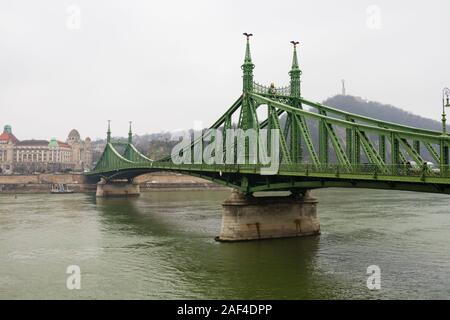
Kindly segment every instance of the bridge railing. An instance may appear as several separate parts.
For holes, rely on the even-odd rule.
[[[441,177],[450,178],[450,166],[445,166],[441,168],[426,166],[412,166],[407,164],[387,165],[380,167],[373,164],[346,165],[332,164],[316,165],[310,164],[280,164],[280,171],[285,172],[303,172],[311,174],[334,174],[338,175],[343,174],[366,175],[381,176],[404,176],[427,177]]]
[[[386,165],[381,168],[373,164],[346,165],[334,164],[321,164],[317,165],[311,164],[280,164],[278,172],[283,174],[296,173],[303,173],[307,175],[322,174],[333,174],[337,176],[341,174],[364,175],[371,175],[375,177],[380,176],[400,176],[423,177],[437,177],[450,178],[450,166],[445,166],[441,168],[435,168],[428,166],[413,166],[405,164],[391,165]],[[267,166],[258,164],[247,164],[243,165],[226,165],[225,167],[229,169],[233,169],[237,171],[251,171],[259,173],[262,168],[267,168]]]
[[[279,88],[271,86],[267,86],[254,82],[253,85],[253,92],[259,94],[277,95],[284,96],[290,96],[291,92],[291,88],[290,86],[280,87]]]
[[[381,167],[371,164],[346,165],[332,164],[317,165],[311,164],[285,164],[280,164],[276,174],[283,175],[297,175],[316,176],[324,175],[328,176],[332,175],[337,178],[343,175],[360,176],[369,177],[376,179],[381,176],[400,177],[418,177],[425,179],[429,177],[450,179],[450,166],[445,166],[438,168],[425,165],[421,166],[413,166],[405,164],[391,165],[386,165]],[[114,168],[114,171],[134,169],[151,169],[158,170],[160,169],[182,171],[198,171],[224,173],[238,173],[261,174],[261,169],[268,168],[268,165],[256,164],[177,164],[170,162],[136,162],[132,163],[128,163],[122,167]],[[95,175],[95,172],[90,173]]]

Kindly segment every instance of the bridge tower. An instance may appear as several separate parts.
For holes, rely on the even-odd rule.
[[[251,55],[250,44],[250,38],[254,35],[250,33],[242,33],[246,38],[246,46],[245,53],[244,62],[241,68],[243,71],[243,98],[239,117],[238,128],[243,130],[256,129],[258,124],[254,122],[256,111],[254,104],[251,98],[250,99],[250,94],[253,90],[254,81],[253,74],[253,70],[255,66],[252,61]],[[250,155],[250,144],[249,137],[245,137],[244,140],[243,146],[240,147],[245,149],[244,150],[245,163],[249,163]],[[248,181],[247,177],[243,177],[241,184],[244,186],[248,186]],[[236,154],[240,152],[235,152]],[[231,124],[231,118],[230,121]]]
[[[108,178],[102,177],[97,184],[96,195],[98,197],[106,197],[129,196],[138,196],[140,193],[140,186],[131,179],[120,179]],[[107,139],[107,143],[102,157],[109,158],[112,158],[111,145],[113,143],[111,139],[111,135],[110,120],[108,120]],[[128,143],[131,145],[132,141],[131,120],[130,125],[128,136]],[[112,160],[108,159],[105,161]]]
[[[107,135],[107,143],[110,143],[111,141],[111,133],[110,124],[111,120],[108,120],[108,124]]]
[[[128,139],[128,143],[131,144],[132,144],[132,121],[129,121],[129,126]]]
[[[240,117],[239,122],[239,128],[245,130],[249,129],[254,128],[252,113],[252,103],[249,94],[253,89],[253,73],[254,65],[251,58],[250,45],[250,38],[254,35],[250,33],[243,33],[246,37],[246,48],[244,62],[241,67],[243,71],[243,100],[242,104]],[[246,160],[248,155],[247,150],[247,146],[246,149]]]
[[[253,85],[253,70],[255,66],[252,61],[250,47],[250,38],[254,35],[250,33],[243,33],[246,37],[246,48],[245,52],[244,63],[241,67],[243,71],[243,92],[247,92],[252,91]]]
[[[290,92],[292,97],[300,98],[301,94],[301,81],[300,79],[302,72],[299,67],[297,53],[297,45],[300,43],[296,41],[290,41],[293,45],[293,54],[292,65],[291,69],[289,73],[290,77]]]
[[[234,241],[310,235],[321,233],[316,200],[310,196],[310,189],[333,187],[366,188],[428,192],[450,194],[450,172],[449,161],[450,136],[444,132],[411,127],[347,112],[305,99],[301,89],[301,73],[297,54],[298,42],[293,41],[292,65],[289,72],[290,86],[279,87],[262,85],[254,81],[254,68],[250,48],[251,34],[245,33],[246,39],[244,61],[242,65],[242,91],[237,99],[210,128],[223,132],[236,126],[242,130],[253,129],[259,138],[264,129],[278,130],[278,140],[273,144],[280,147],[276,164],[269,169],[261,158],[251,157],[255,147],[247,148],[250,134],[244,132],[245,144],[233,138],[218,139],[215,144],[223,142],[223,149],[227,154],[222,157],[218,147],[210,149],[217,157],[215,163],[210,164],[203,160],[199,163],[176,163],[171,156],[154,161],[142,154],[133,144],[131,124],[126,142],[113,141],[109,121],[105,149],[94,169],[85,174],[93,181],[101,180],[97,187],[97,196],[139,195],[139,185],[133,183],[133,179],[140,175],[161,170],[191,175],[209,180],[234,189],[228,199],[223,202],[222,227],[218,241]],[[182,148],[182,153],[195,151],[198,146],[214,147],[212,133],[208,129],[199,139]],[[311,125],[319,129],[319,139],[313,139],[310,130]],[[275,191],[290,192],[289,196],[275,196],[266,193]],[[444,90],[443,111],[450,106],[450,92],[448,100]],[[267,139],[267,154],[273,157],[271,140]],[[267,106],[267,118],[256,111]],[[245,161],[236,162],[236,157],[245,155]],[[229,150],[234,151],[234,159],[228,159]],[[429,166],[425,160],[433,160],[437,165]],[[235,116],[239,116],[237,123],[231,123]],[[427,150],[427,159],[420,153]]]
[[[293,54],[291,70],[289,71],[290,81],[290,95],[293,99],[292,100],[292,105],[298,108],[302,109],[302,105],[299,99],[301,96],[301,81],[300,79],[302,72],[299,67],[297,53],[297,45],[300,43],[296,41],[290,41],[293,45]],[[294,163],[301,163],[303,158],[301,140],[301,134],[299,129],[295,122],[293,115],[289,114],[287,120],[288,125],[290,128],[290,142],[291,158]]]
[[[288,196],[255,196],[251,193],[234,190],[229,197],[222,204],[222,222],[220,234],[215,240],[222,241],[235,241],[316,235],[320,233],[320,223],[317,211],[317,199],[310,196],[310,191],[305,189],[302,193],[297,191]],[[244,33],[247,39],[244,63],[242,67],[243,73],[243,96],[239,124],[239,129],[257,129],[258,124],[253,122],[256,117],[256,107],[249,94],[253,91],[253,73],[254,65],[251,58],[249,39],[253,34]],[[296,47],[298,43],[293,41],[294,48],[293,53],[292,67],[289,73],[290,79],[290,90],[291,102],[295,107],[303,109],[299,99],[301,95],[301,86],[300,77],[302,72],[299,67]],[[299,130],[292,115],[288,114],[287,119],[290,129],[291,159],[296,163],[301,161],[302,155]],[[268,104],[268,112],[269,118],[276,113],[276,109]],[[243,176],[241,184],[248,186],[251,177]],[[247,146],[244,154],[248,160]],[[302,117],[300,121],[304,121]]]

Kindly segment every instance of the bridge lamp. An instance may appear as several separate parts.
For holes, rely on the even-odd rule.
[[[446,107],[450,107],[450,89],[447,87],[446,86],[443,90],[442,101],[443,108],[442,117],[442,124],[443,134],[446,134],[446,116],[445,109]]]

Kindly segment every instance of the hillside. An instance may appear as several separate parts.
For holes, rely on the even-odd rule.
[[[323,104],[349,112],[370,117],[373,118],[410,126],[439,131],[441,130],[441,122],[422,117],[406,111],[397,107],[387,104],[382,104],[378,102],[371,101],[367,101],[359,97],[348,95],[336,95],[325,100]],[[439,113],[439,107],[433,108],[433,112]]]

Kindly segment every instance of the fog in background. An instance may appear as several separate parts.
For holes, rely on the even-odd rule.
[[[244,54],[244,32],[252,32],[252,56],[256,67],[254,71],[256,82],[287,85],[292,54],[291,39],[300,41],[299,56],[302,72],[302,91],[305,98],[315,101],[321,101],[341,91],[341,79],[346,79],[347,93],[394,105],[423,116],[440,119],[442,87],[450,86],[449,1],[443,1],[224,1],[159,1],[79,0],[75,1],[49,0],[0,0],[0,125],[11,124],[18,139],[55,137],[64,140],[71,128],[77,128],[83,137],[105,137],[107,119],[111,119],[113,135],[126,135],[129,120],[134,120],[134,131],[139,134],[193,127],[194,121],[201,121],[209,127],[241,94],[241,66]]]

